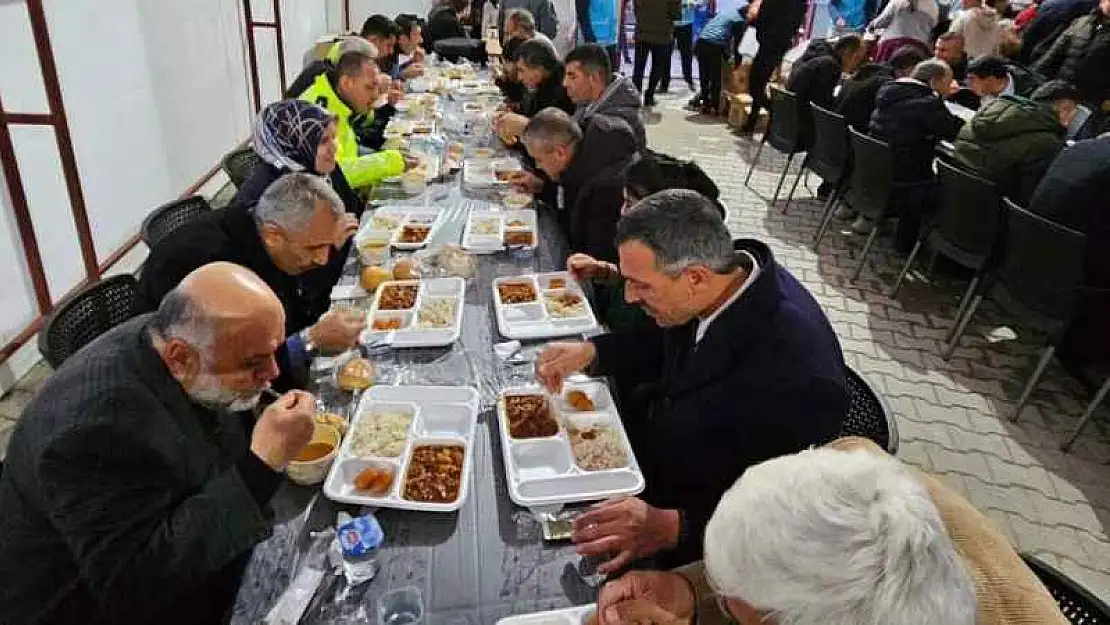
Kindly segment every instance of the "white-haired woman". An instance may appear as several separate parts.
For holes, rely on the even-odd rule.
[[[822,448],[785,456],[751,467],[723,497],[705,531],[705,561],[674,572],[633,572],[606,586],[601,593],[598,616],[602,623],[715,624],[734,622],[745,625],[1067,625],[1052,598],[990,521],[939,481],[907,467],[864,439],[848,438]]]

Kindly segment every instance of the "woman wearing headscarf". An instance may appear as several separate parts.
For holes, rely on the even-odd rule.
[[[361,216],[365,205],[351,188],[336,162],[336,146],[337,120],[332,113],[312,103],[302,100],[290,99],[269,104],[257,117],[253,127],[252,146],[262,161],[252,169],[232,200],[233,205],[248,207],[253,206],[269,186],[280,177],[290,172],[307,172],[326,177],[343,201],[347,211],[357,218]]]
[[[351,246],[351,239],[357,229],[366,205],[351,188],[336,161],[337,120],[334,114],[310,102],[292,98],[268,105],[256,118],[252,136],[252,147],[261,159],[238,189],[228,210],[251,210],[268,187],[279,178],[292,172],[304,172],[326,177],[343,202],[348,215],[339,221],[332,250],[327,265],[303,274],[300,278],[302,287],[324,306],[340,276]]]

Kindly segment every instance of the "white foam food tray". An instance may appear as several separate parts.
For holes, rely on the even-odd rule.
[[[324,484],[324,495],[334,501],[351,504],[429,512],[454,512],[466,502],[473,465],[473,445],[479,407],[477,390],[469,387],[376,386],[363,393],[350,427]],[[406,498],[405,487],[413,454],[417,449],[431,445],[462,446],[463,461],[457,497],[453,501],[441,503],[416,501]],[[374,419],[385,413],[400,413],[412,416],[397,456],[359,456],[351,450],[360,428],[370,427]],[[387,469],[393,472],[393,480],[386,494],[373,495],[355,488],[354,481],[358,474],[368,468]]]
[[[464,304],[465,280],[457,277],[385,282],[378,287],[367,317],[367,325],[362,338],[365,344],[390,336],[391,345],[396,348],[415,347],[441,347],[451,345],[460,338]],[[392,289],[413,287],[417,289],[414,305],[407,308],[393,308],[383,307],[382,298]],[[448,305],[452,307],[451,315],[445,324],[440,321],[434,311]],[[400,326],[395,329],[375,329],[374,324],[378,321],[392,321]]]
[[[596,603],[577,607],[506,617],[498,621],[496,625],[585,625],[590,617],[596,610]]]
[[[514,234],[521,236],[531,234],[531,242],[525,246],[534,247],[538,244],[537,219],[535,210],[483,211],[471,210],[463,233],[462,246],[466,249],[478,254],[498,252],[505,249],[505,237]]]
[[[435,236],[441,225],[439,210],[435,208],[393,206],[383,206],[375,211],[361,226],[356,236],[356,247],[368,239],[387,236],[392,248],[404,250],[414,250],[422,248]],[[427,235],[421,242],[401,242],[405,226],[416,225],[431,227]]]
[[[565,272],[548,273],[497,278],[493,283],[493,303],[500,333],[507,338],[520,340],[541,339],[580,334],[596,330],[598,323],[593,311],[580,286]],[[502,301],[501,284],[531,285],[533,300],[516,302]],[[555,308],[554,301],[564,296],[577,297],[582,303],[576,312],[561,311]]]
[[[641,493],[646,484],[608,387],[602,380],[580,377],[576,381],[567,380],[561,395],[551,397],[539,386],[517,387],[503,390],[498,402],[497,414],[509,494],[513,503],[535,510],[550,510],[571,503],[593,501]],[[627,459],[623,466],[609,469],[589,470],[582,467],[572,446],[568,428],[611,427]],[[506,402],[514,396],[537,396],[546,398],[548,409],[558,428],[554,436],[515,439],[510,431]],[[591,411],[577,411],[567,399],[570,392],[586,393],[595,408]]]
[[[497,178],[496,173],[500,171],[521,171],[522,167],[519,162],[512,158],[504,157],[503,158],[481,159],[465,159],[463,165],[463,180],[465,185],[471,187],[483,187],[506,186],[507,182]]]

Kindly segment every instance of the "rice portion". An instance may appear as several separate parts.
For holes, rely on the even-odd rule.
[[[413,416],[408,413],[397,411],[375,412],[363,419],[353,429],[350,449],[353,454],[360,457],[375,457],[394,458],[399,456],[404,450]]]
[[[605,425],[595,425],[581,428],[568,426],[567,430],[573,454],[577,465],[584,470],[592,471],[623,468],[628,466],[628,457],[620,436],[615,428]]]

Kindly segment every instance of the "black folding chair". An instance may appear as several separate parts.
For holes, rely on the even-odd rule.
[[[996,186],[991,182],[938,159],[939,199],[936,212],[925,221],[918,238],[890,293],[890,297],[895,297],[922,247],[926,244],[933,251],[975,272],[959,306],[961,310],[981,281],[998,241],[1001,212],[1000,198]]]
[[[751,164],[744,185],[748,186],[765,144],[769,144],[780,152],[787,154],[787,162],[781,174],[771,202],[776,202],[795,154],[805,151],[799,116],[799,105],[795,94],[772,84],[770,88],[771,97],[770,108],[770,120],[767,130],[764,134]]]
[[[178,228],[198,218],[211,210],[209,202],[202,196],[195,195],[187,198],[170,202],[159,207],[149,214],[144,220],[141,227],[141,239],[151,248],[166,236]]]
[[[133,302],[137,281],[130,273],[107,278],[86,287],[55,309],[46,322],[38,338],[38,348],[51,366],[57,368],[70,356],[107,331],[132,317]]]
[[[262,162],[260,158],[251,147],[240,148],[229,153],[222,159],[221,166],[233,184],[237,187],[241,186],[255,165]]]
[[[830,111],[815,104],[811,104],[814,133],[813,145],[807,153],[788,197],[784,212],[789,207],[799,182],[806,170],[812,171],[833,187],[825,204],[820,225],[814,239],[822,236],[833,216],[833,208],[845,190],[851,168],[850,148],[847,122],[842,115]]]
[[[1069,622],[1075,625],[1110,625],[1110,607],[1072,579],[1043,560],[1031,554],[1020,554],[1023,560],[1055,599],[1059,608]]]
[[[840,436],[858,436],[866,438],[878,444],[892,455],[896,454],[899,444],[897,426],[891,409],[883,396],[875,391],[863,377],[846,365],[845,370],[850,399],[850,404],[841,429]]]

